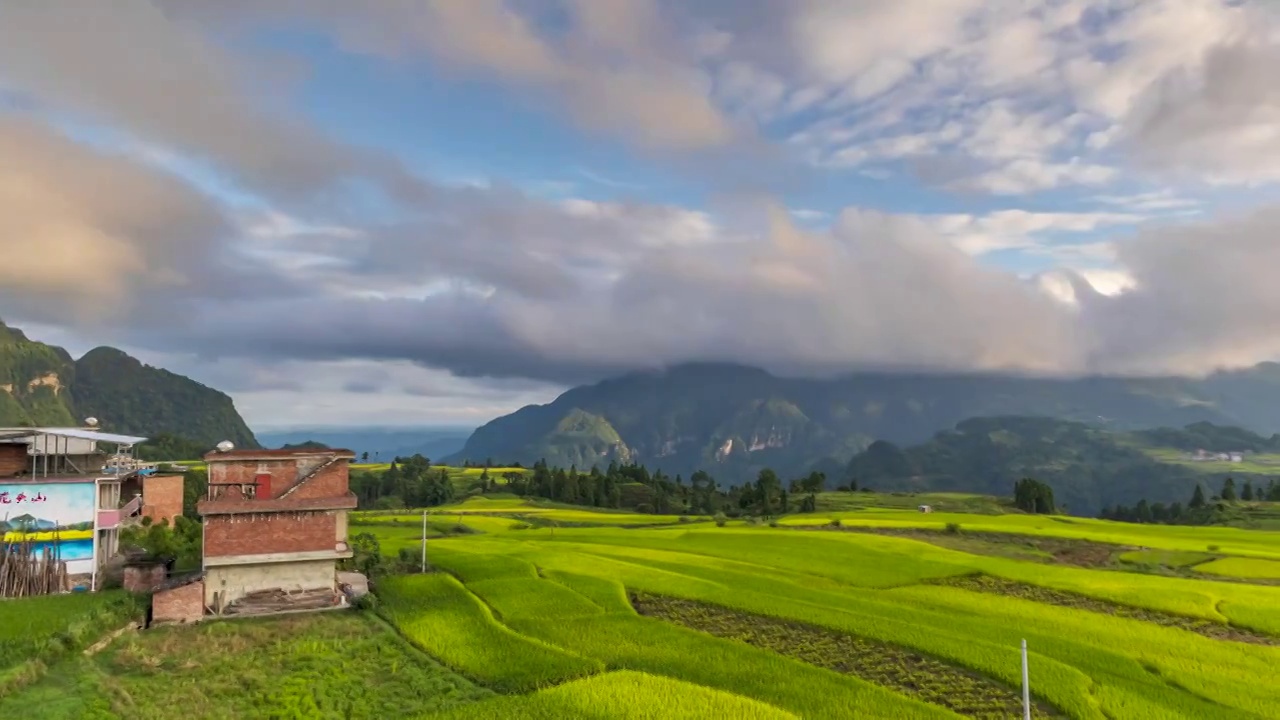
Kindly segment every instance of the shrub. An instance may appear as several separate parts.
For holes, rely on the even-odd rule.
[[[527,522],[520,522],[512,525],[510,527],[511,530],[525,530],[530,529],[534,526]]]
[[[691,521],[690,517],[686,515],[681,515],[678,519],[680,523],[687,523]]]
[[[960,534],[962,529],[960,523],[951,522],[947,522],[945,528],[945,532],[949,534]]]
[[[727,521],[726,515],[722,512],[718,512],[714,517],[715,524],[719,527],[724,527]]]
[[[775,519],[769,521],[769,527],[774,528],[780,527],[779,526],[779,522]]]
[[[1207,550],[1210,552],[1218,552],[1220,548],[1219,547],[1219,546],[1215,544],[1212,544],[1207,546]]]
[[[376,596],[371,593],[367,593],[356,598],[352,604],[353,607],[361,611],[377,611],[378,607],[378,600]]]
[[[829,526],[838,528],[842,526],[841,520],[838,518],[834,518],[829,522]]]

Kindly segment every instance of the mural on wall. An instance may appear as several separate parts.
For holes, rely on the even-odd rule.
[[[41,553],[46,546],[58,557],[66,562],[68,574],[90,573],[93,569],[94,555],[93,533],[96,510],[96,488],[93,482],[81,483],[40,483],[0,484],[0,529],[5,543],[32,542],[36,553]]]

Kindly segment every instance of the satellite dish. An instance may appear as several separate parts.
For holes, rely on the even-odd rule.
[[[220,452],[228,452],[234,449],[234,444],[229,441],[221,441],[215,448]]]
[[[97,427],[99,423],[98,419],[95,417],[87,417],[84,421],[87,426],[91,428]]]

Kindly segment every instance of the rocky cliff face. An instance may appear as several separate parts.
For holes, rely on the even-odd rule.
[[[0,323],[0,425],[9,426],[67,425],[76,422],[68,387],[74,382],[75,368],[70,356],[63,349],[30,340],[20,331]]]

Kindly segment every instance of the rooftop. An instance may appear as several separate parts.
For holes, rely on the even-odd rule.
[[[281,450],[259,449],[242,449],[244,450],[214,451],[205,454],[204,458],[207,462],[211,461],[257,459],[288,459],[296,457],[336,456],[354,459],[355,455],[354,451],[343,449],[289,449]]]
[[[119,445],[134,445],[144,442],[149,439],[145,437],[109,433],[86,428],[54,427],[34,427],[30,428],[0,428],[0,442],[29,442],[40,436],[69,439],[75,439],[106,442]]]

